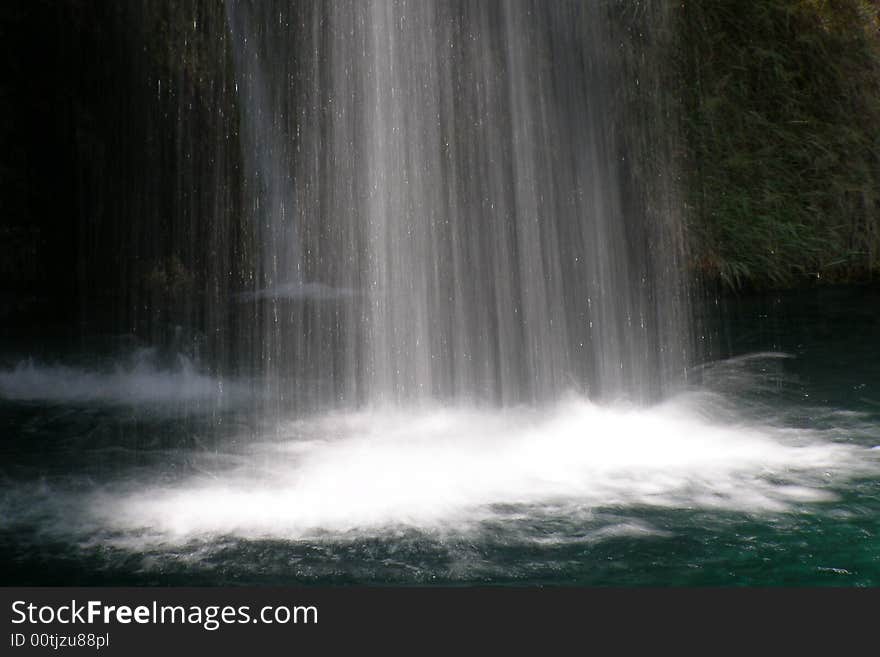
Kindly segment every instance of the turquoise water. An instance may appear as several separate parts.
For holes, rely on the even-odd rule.
[[[401,584],[872,586],[880,584],[880,365],[880,293],[850,288],[730,301],[710,308],[703,323],[703,340],[715,357],[689,373],[690,385],[659,405],[642,409],[621,402],[600,407],[573,396],[547,408],[380,408],[269,421],[253,411],[256,394],[247,381],[219,381],[188,360],[121,346],[77,348],[52,340],[8,341],[0,370],[0,425],[4,437],[0,486],[0,567],[3,584]]]

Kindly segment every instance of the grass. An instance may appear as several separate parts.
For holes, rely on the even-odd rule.
[[[683,127],[686,149],[688,227],[692,268],[704,277],[735,289],[746,287],[789,287],[808,280],[859,281],[876,276],[880,267],[880,3],[863,0],[770,0],[745,4],[736,0],[676,3],[679,12],[678,67],[681,73]]]

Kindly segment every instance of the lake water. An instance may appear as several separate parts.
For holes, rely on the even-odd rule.
[[[716,357],[690,372],[690,385],[655,406],[590,402],[575,395],[541,407],[378,407],[266,421],[256,411],[259,394],[247,380],[217,380],[191,361],[103,338],[73,343],[49,337],[7,340],[0,356],[0,568],[4,585],[91,585],[362,584],[712,586],[816,585],[877,586],[880,579],[880,292],[850,287],[709,303],[701,338]]]

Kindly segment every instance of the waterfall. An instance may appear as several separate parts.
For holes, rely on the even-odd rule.
[[[613,3],[561,1],[404,0],[268,1],[226,0],[239,106],[246,210],[256,245],[253,284],[235,295],[258,328],[258,360],[271,388],[284,405],[352,406],[367,403],[481,402],[504,405],[550,401],[571,391],[594,398],[653,399],[683,373],[688,343],[684,281],[680,279],[681,230],[668,182],[647,178],[648,158],[662,163],[654,177],[664,175],[662,136],[647,134],[653,122],[626,122],[629,88],[652,81],[633,79],[623,64],[625,45],[613,29]]]

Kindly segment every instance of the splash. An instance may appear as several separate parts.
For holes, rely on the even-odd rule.
[[[814,431],[712,420],[723,401],[706,394],[681,396],[653,408],[609,407],[574,398],[542,411],[525,408],[513,411],[439,408],[419,411],[376,410],[296,421],[284,426],[284,438],[252,444],[246,451],[227,454],[225,462],[212,459],[198,475],[168,484],[138,482],[126,491],[106,491],[92,498],[92,521],[137,541],[175,543],[220,536],[254,539],[300,539],[319,536],[376,535],[401,528],[466,533],[485,523],[515,515],[581,517],[584,510],[643,507],[697,508],[757,513],[784,513],[802,505],[835,500],[834,486],[873,471],[880,465],[876,452]]]
[[[159,363],[154,350],[146,349],[137,352],[127,359],[115,361],[104,369],[76,367],[62,364],[45,364],[30,358],[19,361],[14,367],[0,370],[0,399],[19,401],[38,401],[62,403],[98,403],[120,405],[147,405],[214,400],[219,401],[245,395],[245,387],[239,383],[231,383],[200,373],[191,360],[182,355],[177,355],[170,366],[162,367]]]

